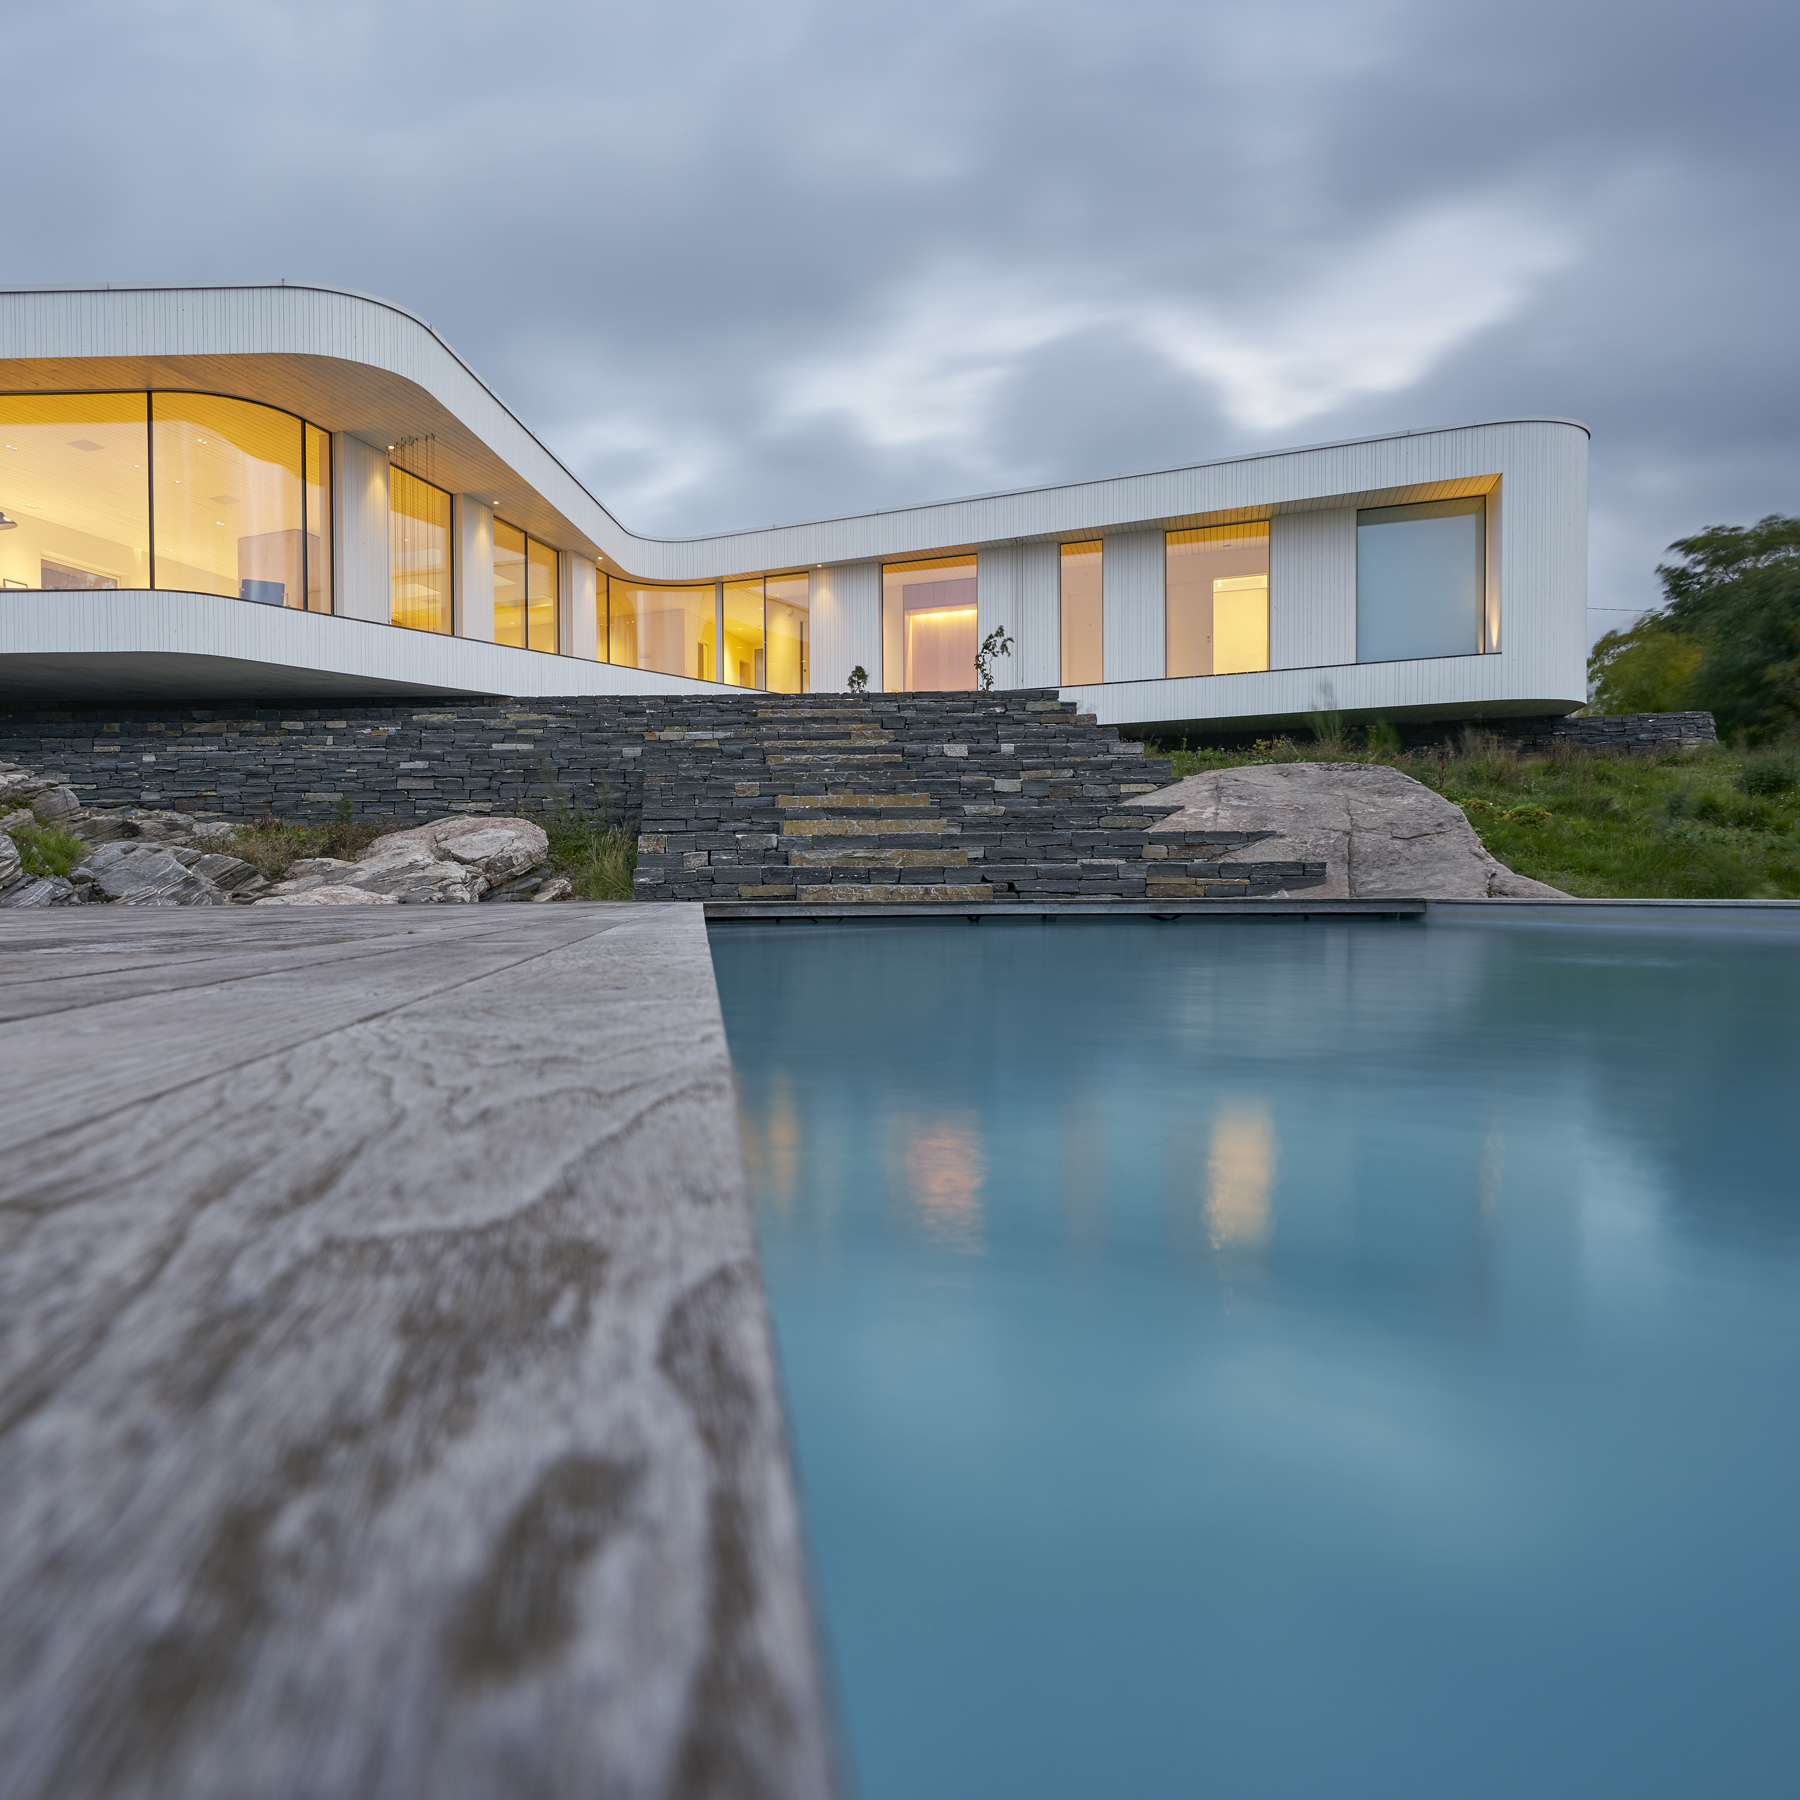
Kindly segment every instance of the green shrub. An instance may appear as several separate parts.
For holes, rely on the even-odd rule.
[[[1760,796],[1771,796],[1786,793],[1800,783],[1800,758],[1791,753],[1766,754],[1752,758],[1735,778],[1735,783],[1744,793]]]
[[[553,869],[573,882],[575,897],[586,900],[632,900],[637,848],[636,832],[627,824],[616,824],[604,815],[596,816],[565,807],[539,821],[548,835]]]
[[[29,876],[53,876],[68,877],[92,847],[75,834],[52,827],[36,825],[21,825],[10,828],[9,833],[19,853],[22,871]]]

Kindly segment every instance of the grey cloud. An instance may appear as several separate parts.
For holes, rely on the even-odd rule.
[[[1409,0],[1217,6],[1167,3],[844,6],[341,5],[89,2],[14,18],[8,137],[31,161],[12,189],[1,273],[9,283],[314,279],[384,294],[426,315],[634,528],[676,534],[1180,462],[1292,442],[1527,412],[1582,417],[1594,427],[1595,607],[1647,605],[1662,545],[1707,523],[1799,506],[1792,301],[1800,252],[1788,193],[1799,133],[1787,81],[1800,31],[1791,6],[1444,6]]]

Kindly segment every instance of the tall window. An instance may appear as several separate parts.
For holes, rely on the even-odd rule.
[[[150,587],[148,398],[144,392],[110,394],[0,396],[0,512],[17,528],[0,533],[0,585],[7,589],[113,589]]]
[[[613,577],[608,579],[609,628],[607,660],[617,665],[714,680],[715,610],[715,583],[660,586]]]
[[[557,627],[560,565],[557,551],[498,519],[494,521],[495,643],[553,653],[559,648]]]
[[[1221,674],[1266,670],[1269,665],[1268,522],[1253,522],[1166,534],[1166,674],[1171,677]]]
[[[805,575],[767,578],[766,584],[766,686],[770,691],[792,693],[810,691],[809,633],[809,578]]]
[[[554,654],[558,649],[559,556],[556,550],[534,539],[527,537],[527,648]]]
[[[1103,681],[1103,628],[1102,541],[1090,540],[1060,546],[1061,678],[1062,685],[1091,685]]]
[[[1485,496],[1359,510],[1357,517],[1357,661],[1364,662],[1475,654],[1492,645],[1486,643]]]
[[[397,467],[390,470],[390,617],[393,624],[438,633],[451,631],[451,571],[450,556],[451,496],[446,492]]]
[[[208,395],[157,392],[150,397],[156,565],[153,578],[158,588],[210,593],[279,606],[304,607],[307,590],[303,427],[296,417],[258,404]]]
[[[974,660],[977,647],[977,562],[973,555],[888,564],[883,566],[883,687],[890,692],[971,690],[976,686]]]
[[[766,685],[766,660],[763,580],[721,583],[721,657],[720,678],[729,686],[759,689]]]

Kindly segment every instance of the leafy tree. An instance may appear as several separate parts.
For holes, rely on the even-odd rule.
[[[1653,615],[1622,631],[1608,632],[1596,642],[1590,654],[1588,669],[1591,710],[1609,714],[1684,710],[1692,680],[1702,661],[1702,647],[1693,636],[1671,630],[1660,615]]]
[[[1701,708],[1712,711],[1722,731],[1767,738],[1800,720],[1800,517],[1770,515],[1751,527],[1718,526],[1670,545],[1681,561],[1657,568],[1667,601],[1666,610],[1597,642],[1589,664],[1592,705],[1601,712]]]

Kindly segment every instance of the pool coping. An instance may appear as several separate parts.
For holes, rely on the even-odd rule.
[[[869,918],[998,918],[1239,916],[1417,918],[1425,914],[1429,902],[1416,898],[1155,900],[1070,898],[978,903],[934,902],[902,904],[868,903],[826,905],[773,902],[705,902],[705,916],[709,923],[760,920],[815,920]]]
[[[0,913],[0,1002],[15,1079],[1,1096],[9,1199],[25,1220],[0,1260],[16,1303],[6,1458],[0,1462],[0,1657],[15,1679],[0,1721],[0,1758],[18,1794],[263,1793],[699,1792],[722,1769],[731,1790],[833,1800],[849,1789],[821,1658],[712,956],[699,906],[631,902],[549,907],[57,908]],[[138,1701],[147,1666],[162,1657],[206,1669],[193,1700]]]

